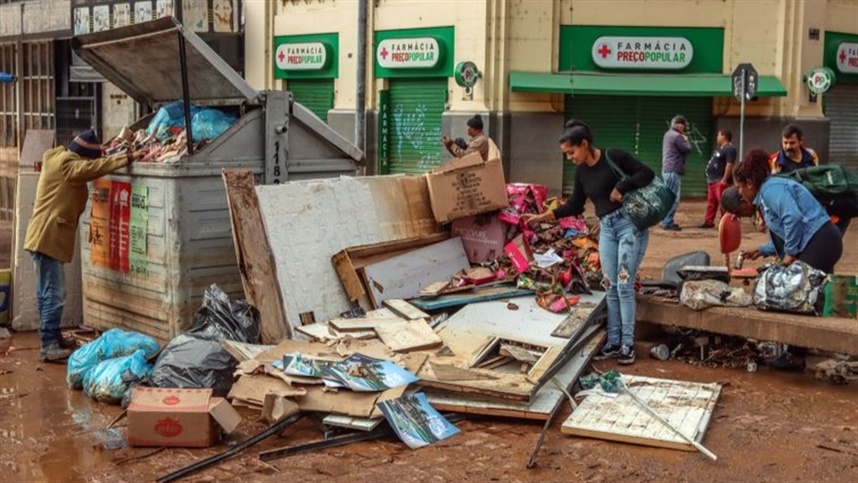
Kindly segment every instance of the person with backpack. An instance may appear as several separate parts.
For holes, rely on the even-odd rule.
[[[652,170],[630,154],[618,149],[599,149],[594,146],[592,132],[585,123],[572,119],[565,124],[565,130],[559,140],[561,150],[576,167],[573,193],[560,208],[537,215],[523,215],[525,222],[532,224],[583,214],[587,198],[592,202],[600,222],[599,243],[599,257],[603,275],[602,284],[606,291],[607,309],[607,340],[596,359],[617,358],[620,365],[632,365],[636,359],[634,348],[636,305],[634,286],[637,272],[648,244],[648,230],[637,228],[622,203],[624,194],[650,184],[656,175]],[[627,175],[622,180],[616,171],[615,167]]]
[[[722,196],[722,209],[737,216],[751,217],[759,212],[770,234],[771,242],[745,252],[745,259],[755,260],[761,256],[776,255],[786,267],[798,260],[826,273],[832,273],[843,252],[843,244],[840,232],[822,206],[809,190],[794,180],[771,175],[768,163],[768,155],[760,149],[752,149],[735,168],[733,173],[736,186],[727,189]]]

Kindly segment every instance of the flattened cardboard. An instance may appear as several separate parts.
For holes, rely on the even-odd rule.
[[[473,153],[447,163],[442,167],[425,175],[427,183],[432,211],[437,222],[442,223],[469,216],[508,207],[508,201],[502,164],[498,158],[483,162],[480,153]]]
[[[218,441],[221,431],[221,422],[227,430],[233,431],[242,418],[221,398],[212,398],[210,389],[183,389],[137,387],[132,390],[131,402],[128,408],[128,421],[127,438],[130,446],[203,447],[207,447]]]
[[[460,237],[469,261],[473,264],[490,262],[504,255],[504,246],[506,239],[508,224],[499,219],[495,213],[479,215],[461,218],[453,221],[451,225],[451,235]]]
[[[242,376],[235,382],[228,395],[229,398],[260,405],[264,404],[266,394],[274,394],[286,397],[299,396],[306,393],[306,389],[293,387],[283,380],[265,375],[251,374],[247,374]]]

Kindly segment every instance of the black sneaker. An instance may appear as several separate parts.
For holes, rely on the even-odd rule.
[[[69,357],[72,351],[63,348],[57,343],[53,343],[41,348],[39,356],[40,360],[48,362],[60,361]]]
[[[674,224],[667,226],[663,226],[663,229],[667,231],[682,231],[682,229],[679,225],[675,224]]]
[[[716,226],[712,223],[705,222],[701,224],[696,228],[703,229],[711,229],[715,227]]]
[[[634,348],[623,344],[619,352],[618,359],[618,364],[623,365],[630,365],[634,363],[636,359]]]
[[[598,354],[593,357],[594,360],[604,360],[617,357],[620,353],[620,345],[611,345],[605,344]]]

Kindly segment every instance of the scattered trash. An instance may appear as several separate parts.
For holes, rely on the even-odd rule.
[[[101,362],[114,358],[131,355],[141,349],[144,362],[159,352],[161,346],[151,337],[141,333],[115,328],[107,331],[93,341],[84,345],[73,352],[67,361],[67,369],[66,382],[69,388],[81,389],[86,373]]]
[[[146,362],[144,349],[139,349],[131,355],[113,358],[100,362],[85,373],[82,383],[84,393],[91,398],[107,404],[119,404],[132,384],[142,381],[149,376],[153,367]]]
[[[818,363],[813,367],[815,378],[822,380],[827,380],[833,384],[838,385],[844,385],[854,380],[858,380],[858,361],[841,361],[829,359]]]
[[[815,269],[801,261],[797,261],[787,266],[771,263],[759,268],[760,275],[753,292],[753,302],[759,309],[818,315],[822,313],[824,302],[824,287],[826,276],[824,272]]]
[[[404,396],[399,398],[382,401],[378,405],[390,425],[402,441],[412,449],[417,449],[442,440],[459,433],[459,429],[451,424],[428,403],[425,394],[417,393],[412,396]]]

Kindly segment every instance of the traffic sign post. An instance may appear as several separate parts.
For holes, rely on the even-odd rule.
[[[740,100],[740,118],[739,141],[739,155],[740,160],[744,154],[743,147],[745,106],[746,102],[754,97],[757,91],[759,78],[758,74],[752,64],[748,63],[740,63],[733,72],[732,77],[732,90],[735,97]]]

